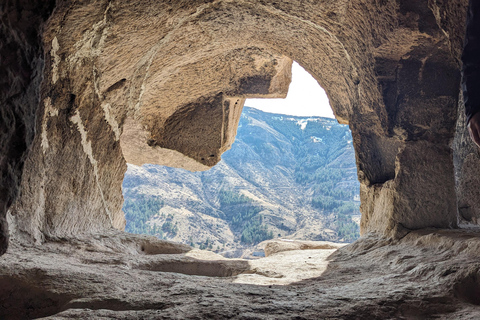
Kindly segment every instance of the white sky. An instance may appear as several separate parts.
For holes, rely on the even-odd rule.
[[[321,88],[316,80],[295,61],[292,67],[292,79],[286,99],[247,99],[244,106],[252,107],[267,112],[300,116],[318,116],[334,118],[333,112],[330,106],[328,98],[323,88]]]

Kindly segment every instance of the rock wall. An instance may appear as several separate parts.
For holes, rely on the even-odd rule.
[[[362,231],[401,237],[407,230],[429,227],[454,227],[457,222],[452,152],[449,146],[454,135],[459,91],[460,57],[467,0],[418,2],[413,0],[289,1],[134,1],[88,0],[58,2],[41,34],[33,37],[45,51],[43,77],[24,98],[38,102],[36,133],[24,167],[13,176],[18,180],[22,171],[22,193],[10,211],[13,230],[17,237],[41,242],[45,236],[60,236],[88,230],[123,227],[121,184],[126,167],[124,158],[135,163],[153,162],[200,170],[213,166],[232,142],[244,99],[248,97],[280,97],[285,95],[289,84],[291,59],[296,60],[312,74],[327,92],[337,119],[351,126],[356,151],[362,203]],[[2,172],[8,172],[8,165],[2,163]],[[10,111],[16,108],[5,103]]]
[[[0,255],[4,253],[7,248],[8,238],[8,230],[5,217],[8,209],[19,194],[19,189],[25,158],[25,152],[30,146],[34,136],[35,120],[43,66],[43,47],[41,41],[42,25],[54,8],[55,1],[19,1],[3,1],[0,5],[0,141]]]
[[[219,161],[221,153],[228,149],[234,138],[245,95],[264,97],[285,97],[291,77],[291,59],[281,56],[274,56],[255,47],[241,48],[195,48],[194,57],[188,56],[182,59],[174,40],[165,42],[168,48],[162,48],[162,37],[182,37],[186,31],[159,27],[167,16],[158,14],[147,31],[157,37],[149,41],[138,34],[119,31],[130,22],[142,23],[142,19],[131,20],[124,15],[137,14],[137,6],[111,2],[93,2],[81,5],[66,2],[58,6],[48,22],[43,35],[43,43],[46,52],[44,78],[41,88],[37,134],[25,165],[22,186],[23,194],[10,210],[13,234],[19,239],[41,243],[45,237],[59,237],[77,233],[112,228],[123,229],[125,224],[122,203],[121,185],[126,166],[121,147],[123,143],[126,159],[140,162],[167,163],[178,166],[185,160],[185,168],[205,170]],[[196,8],[186,5],[173,13],[183,19]],[[161,49],[172,50],[170,56],[164,56]],[[165,11],[164,5],[158,5],[156,13]],[[143,34],[146,30],[140,26],[133,26]],[[196,62],[195,55],[202,57],[208,57]],[[128,39],[119,39],[124,34]]]
[[[376,57],[375,67],[387,115],[386,134],[372,137],[364,134],[355,141],[362,141],[358,148],[360,179],[365,179],[361,187],[362,199],[362,226],[364,231],[375,230],[384,230],[400,237],[410,229],[416,229],[430,226],[443,228],[457,226],[452,156],[449,145],[453,136],[459,81],[458,63],[464,24],[461,18],[465,16],[465,3],[459,2],[452,6],[442,7],[437,4],[417,3],[405,1],[400,4],[398,25],[389,42],[377,48],[382,57]]]
[[[480,168],[480,150],[473,142],[470,137],[466,125],[466,117],[464,111],[463,99],[459,104],[459,108],[458,112],[459,116],[457,121],[455,138],[453,144],[457,199],[457,203],[460,223],[465,224],[476,225],[480,224],[480,207],[477,200],[480,199]]]

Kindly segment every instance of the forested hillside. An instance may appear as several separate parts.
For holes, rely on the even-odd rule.
[[[359,236],[359,184],[357,180],[352,139],[348,126],[340,125],[333,119],[314,117],[300,117],[272,114],[245,107],[240,122],[236,139],[231,150],[225,152],[220,163],[209,171],[193,173],[185,170],[151,165],[137,166],[129,165],[123,186],[125,200],[124,209],[127,220],[127,232],[154,234],[159,238],[176,240],[198,247],[234,255],[264,240],[277,237],[311,240],[326,240],[342,242],[351,242]]]

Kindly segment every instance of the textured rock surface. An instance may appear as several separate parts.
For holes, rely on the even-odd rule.
[[[204,61],[182,66],[170,74],[167,79],[152,77],[144,85],[155,92],[155,101],[139,101],[139,109],[125,124],[121,138],[123,153],[127,162],[138,165],[146,163],[166,165],[193,170],[205,170],[217,163],[222,153],[229,149],[234,140],[245,97],[285,98],[291,78],[291,60],[285,57],[272,56],[255,47],[243,50],[237,49],[222,55],[217,55]]]
[[[473,142],[469,136],[465,122],[466,118],[464,112],[463,100],[459,102],[459,115],[457,123],[455,139],[453,144],[456,182],[457,201],[460,223],[480,225],[480,208],[478,200],[480,197],[480,167],[480,150]]]
[[[258,246],[263,248],[265,252],[265,256],[267,257],[277,253],[282,252],[296,250],[311,250],[318,249],[327,250],[338,249],[346,245],[332,242],[324,241],[308,241],[290,240],[280,239],[278,240],[270,240],[260,243]]]
[[[38,132],[24,170],[23,197],[17,201],[11,212],[16,236],[41,242],[45,234],[59,236],[114,227],[122,230],[125,222],[122,211],[121,184],[126,167],[120,140],[130,142],[129,136],[122,136],[123,124],[127,124],[124,134],[132,133],[133,139],[144,138],[138,145],[131,143],[124,147],[127,160],[144,154],[144,158],[136,161],[147,161],[182,166],[178,159],[196,159],[186,161],[185,168],[204,169],[218,161],[222,152],[229,148],[234,138],[245,95],[281,97],[285,95],[289,85],[291,60],[285,57],[275,57],[257,48],[195,46],[180,57],[175,39],[191,28],[191,23],[179,22],[179,26],[164,23],[168,15],[160,15],[150,21],[148,28],[132,16],[126,20],[140,24],[133,27],[143,33],[148,31],[155,38],[149,39],[133,32],[125,33],[122,26],[126,15],[138,13],[137,4],[125,6],[119,3],[96,2],[80,5],[66,2],[58,6],[46,29],[43,40],[47,55],[39,115]],[[182,20],[196,8],[186,3],[171,15]],[[149,5],[157,8],[153,12],[163,12],[166,4],[144,4],[143,13],[147,14]],[[174,150],[159,159],[154,150],[158,146]],[[164,37],[172,37],[171,41],[160,40]]]
[[[411,233],[398,242],[375,237],[364,238],[353,244],[337,250],[310,250],[281,252],[256,261],[230,260],[213,254],[163,242],[150,238],[128,235],[116,232],[59,240],[35,247],[21,247],[15,244],[0,260],[0,318],[5,319],[24,319],[28,318],[69,319],[113,318],[118,319],[244,319],[248,318],[263,319],[320,319],[478,319],[480,314],[478,249],[480,250],[479,232],[462,230],[453,231],[425,230]],[[302,276],[315,277],[303,280]]]
[[[11,211],[17,236],[42,242],[44,235],[65,235],[114,227],[121,229],[124,224],[120,186],[126,168],[124,156],[139,164],[148,161],[202,170],[216,163],[232,142],[244,97],[284,96],[290,80],[290,59],[296,60],[310,72],[326,90],[337,118],[351,127],[357,156],[358,173],[362,186],[363,231],[401,236],[405,229],[455,226],[457,222],[452,157],[448,146],[454,134],[459,78],[459,58],[463,36],[466,0],[452,1],[448,3],[408,1],[283,2],[263,1],[138,1],[134,2],[94,0],[85,2],[65,1],[57,4],[41,34],[32,34],[38,52],[45,51],[45,65],[41,87],[38,81],[22,98],[38,104],[36,134],[23,171],[22,187],[23,194]],[[8,160],[1,168],[7,173],[12,166]],[[22,170],[18,169],[12,176],[18,181]],[[31,134],[20,142],[28,146]],[[16,31],[22,24],[12,20]],[[20,51],[31,52],[25,43]],[[32,120],[26,127],[32,132]],[[418,150],[429,150],[418,156]],[[6,81],[13,83],[13,76]]]
[[[450,227],[457,224],[452,154],[448,147],[453,137],[458,98],[459,60],[463,36],[466,0],[444,1],[352,1],[82,1],[11,1],[0,4],[0,135],[0,254],[7,248],[6,211],[17,198],[8,216],[15,241],[10,251],[0,258],[0,318],[13,319],[48,317],[58,319],[87,318],[293,318],[382,319],[397,318],[479,319],[479,235],[474,231],[407,231],[427,227]],[[124,155],[139,162],[156,161],[201,170],[215,163],[234,138],[239,111],[246,96],[284,96],[288,83],[290,58],[304,66],[326,90],[338,119],[352,127],[362,193],[363,231],[405,237],[396,241],[371,235],[328,256],[319,253],[312,268],[295,267],[294,284],[282,286],[272,284],[287,283],[283,263],[306,258],[303,254],[292,258],[290,250],[264,258],[273,268],[256,261],[230,260],[180,246],[110,230],[123,227],[121,184],[126,169]],[[465,133],[460,121],[456,149],[457,189],[461,216],[467,221],[478,222],[476,204],[467,200],[475,197],[473,174],[478,158],[473,149],[464,150]],[[299,281],[301,272],[321,272],[315,279]],[[46,241],[42,247],[18,240]],[[100,233],[81,235],[85,231]]]
[[[453,227],[457,223],[451,143],[457,118],[459,74],[466,0],[442,1],[378,0],[324,1],[146,1],[94,0],[80,1],[41,1],[13,0],[0,4],[0,73],[1,77],[0,98],[0,254],[5,250],[7,238],[5,215],[10,206],[9,220],[16,240],[40,241],[58,239],[41,246],[16,243],[0,260],[0,316],[15,319],[54,316],[58,319],[105,317],[126,318],[234,318],[265,317],[290,318],[295,315],[305,318],[478,318],[479,293],[478,233],[466,230],[436,232],[407,230],[429,227]],[[167,246],[106,229],[123,228],[121,185],[126,166],[122,149],[129,146],[127,123],[140,135],[138,152],[158,148],[174,150],[166,155],[150,155],[157,160],[200,169],[213,165],[232,140],[244,97],[284,95],[288,84],[290,59],[296,60],[310,72],[326,90],[338,120],[351,125],[361,186],[363,232],[405,237],[397,242],[372,235],[331,255],[321,277],[287,286],[261,286],[233,283],[232,275],[255,273],[247,262],[208,258],[185,247]],[[477,160],[467,156],[457,163],[457,192],[470,189],[467,178]],[[462,211],[463,219],[475,221],[476,209]],[[79,236],[79,232],[100,232],[96,236]],[[279,274],[262,267],[263,275]],[[459,196],[461,207],[467,197]]]
[[[34,136],[35,116],[42,77],[43,59],[43,48],[40,37],[43,23],[48,17],[54,6],[54,1],[5,1],[0,4],[0,143],[0,254],[4,253],[7,247],[8,237],[8,231],[5,216],[8,209],[18,194],[25,156],[25,152],[31,144]]]

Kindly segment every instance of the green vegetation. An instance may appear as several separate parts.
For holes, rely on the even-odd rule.
[[[199,249],[204,250],[212,250],[213,248],[213,241],[209,238],[207,238],[204,242],[200,244]]]
[[[125,197],[125,201],[122,210],[124,211],[126,220],[127,220],[126,229],[127,232],[139,234],[150,234],[154,235],[157,230],[155,230],[146,223],[149,219],[159,212],[159,211],[164,205],[163,201],[153,197],[148,197],[144,195],[136,195],[136,198],[129,198]]]
[[[221,210],[225,213],[227,223],[230,225],[232,230],[240,234],[240,241],[245,244],[256,244],[262,241],[274,238],[273,237],[273,233],[267,230],[267,226],[263,224],[263,216],[259,214],[262,210],[262,208],[256,205],[250,198],[235,192],[222,190],[219,194],[220,206]]]
[[[321,209],[325,211],[331,211],[337,208],[340,204],[340,202],[335,200],[334,198],[330,196],[319,195],[312,197],[312,205],[313,207]]]
[[[145,195],[140,194],[138,195],[125,195],[125,201],[122,210],[124,211],[127,222],[125,230],[130,233],[154,235],[161,239],[165,239],[173,237],[178,233],[178,224],[173,222],[173,215],[170,214],[166,217],[166,221],[160,226],[156,224],[150,224],[146,222],[159,213],[160,209],[164,206],[164,202],[157,198],[145,196]]]
[[[341,240],[345,242],[352,242],[357,239],[359,238],[360,234],[358,225],[353,221],[349,215],[345,215],[340,213],[336,216],[337,229],[337,233]]]
[[[219,193],[219,199],[221,206],[222,207],[226,207],[232,205],[236,205],[249,203],[253,202],[251,201],[253,200],[241,194],[230,191],[221,190]]]
[[[252,245],[257,244],[265,240],[272,239],[273,237],[273,232],[268,230],[266,225],[262,224],[263,220],[263,216],[259,215],[247,223],[241,234],[241,242],[243,243]]]
[[[350,217],[354,214],[359,214],[359,203],[352,198],[359,193],[359,184],[356,177],[356,170],[345,171],[346,168],[355,168],[354,152],[351,144],[352,138],[348,126],[337,124],[335,120],[326,119],[313,121],[303,118],[266,114],[262,114],[255,110],[251,110],[252,115],[259,120],[264,122],[272,128],[283,135],[285,140],[290,141],[294,160],[294,174],[295,182],[313,191],[311,205],[326,214],[333,214],[340,220],[331,227],[337,231],[338,237],[347,242],[355,240],[359,237],[359,227]],[[240,126],[238,133],[256,152],[266,158],[269,154],[277,155],[283,152],[280,142],[265,141],[266,137],[255,131],[256,127],[250,125],[249,117],[241,117]],[[299,121],[303,121],[304,125],[301,130]],[[278,152],[271,149],[278,146]],[[277,162],[281,157],[273,157]],[[233,162],[235,159],[224,158]],[[288,164],[277,163],[281,165],[288,166]],[[281,141],[281,137],[276,140]]]
[[[359,227],[351,218],[355,215],[359,215],[359,202],[353,199],[358,196],[359,192],[352,139],[348,126],[340,125],[334,120],[318,118],[312,119],[268,114],[247,107],[241,117],[236,140],[230,151],[221,156],[223,161],[246,181],[259,188],[263,188],[261,176],[264,172],[267,185],[275,174],[290,181],[294,180],[293,186],[284,186],[304,190],[306,202],[302,197],[302,205],[314,207],[316,211],[325,216],[326,227],[335,231],[337,236],[327,235],[328,240],[350,242],[359,237]],[[189,211],[225,220],[234,234],[237,241],[247,245],[254,245],[264,240],[273,238],[274,227],[284,231],[280,234],[290,234],[296,231],[294,223],[289,228],[265,213],[265,208],[255,201],[237,191],[229,181],[229,174],[223,173],[218,177],[207,173],[198,173],[201,183],[199,190],[203,192],[197,199],[187,199],[180,204]],[[163,214],[155,218],[156,224],[150,222],[164,205],[163,201],[136,193],[135,186],[143,184],[143,177],[134,175],[124,180],[125,199],[124,210],[127,220],[126,231],[154,235],[162,239],[170,239],[178,235],[179,229],[173,216]],[[212,237],[202,242],[198,239],[187,239],[186,243],[203,249],[218,250],[218,239],[215,234],[222,232],[223,225],[211,227]],[[184,182],[176,178],[168,178],[171,182],[183,187]],[[175,169],[168,168],[160,170],[175,176]],[[148,168],[154,173],[159,170],[152,166]],[[168,204],[172,205],[170,201],[165,198]],[[219,191],[215,188],[226,188]]]
[[[167,221],[165,222],[164,222],[161,228],[161,231],[165,233],[171,234],[172,238],[173,237],[178,233],[178,230],[177,223],[173,224],[171,221]]]

